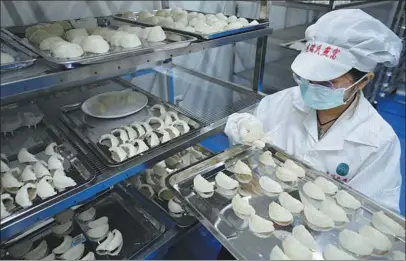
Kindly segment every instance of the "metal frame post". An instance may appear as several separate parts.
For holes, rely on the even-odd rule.
[[[334,9],[334,0],[330,0],[329,3],[328,7],[328,11],[330,11]]]
[[[254,75],[253,80],[253,85],[252,87],[253,91],[258,92],[262,92],[263,88],[263,81],[265,62],[268,36],[263,36],[265,37],[261,37],[257,38],[256,50],[255,61]],[[267,9],[267,0],[261,0],[260,3],[260,13],[259,18],[262,19],[266,19],[267,17],[268,10]]]
[[[169,0],[161,0],[161,8],[164,9],[169,9]]]
[[[173,72],[172,68],[168,67],[170,68],[166,68],[166,72],[167,90],[167,99],[171,104],[175,104],[175,94],[174,85]]]
[[[253,81],[253,90],[256,92],[262,92],[263,90],[263,80],[265,65],[265,60],[267,44],[267,37],[262,37],[257,39],[256,51],[255,60],[254,76]]]
[[[236,57],[237,53],[236,43],[234,43],[231,45],[232,51],[232,55],[231,64],[232,70],[230,72],[229,80],[232,81],[235,74],[236,74],[235,71],[236,66],[235,65],[236,61]],[[238,4],[236,0],[233,0],[234,11],[234,15],[237,16],[238,16]]]
[[[393,71],[397,68],[388,68],[384,67],[377,74],[376,80],[372,83],[372,90],[371,97],[368,97],[369,101],[373,103],[376,99],[377,94],[382,97],[386,96],[385,90],[389,90],[390,84],[392,80]],[[399,1],[396,7],[396,11],[393,15],[392,22],[390,26],[390,29],[401,38],[405,39],[404,31],[405,27],[405,13],[404,15],[405,7],[405,1]],[[403,57],[404,51],[403,51],[400,59],[404,59]],[[400,61],[398,67],[402,66]],[[403,24],[401,23],[403,19]]]

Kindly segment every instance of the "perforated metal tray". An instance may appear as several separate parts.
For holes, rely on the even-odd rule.
[[[174,220],[179,227],[189,227],[197,222],[196,218],[190,215],[187,211],[180,217],[175,217],[171,215],[168,209],[168,201],[161,199],[157,196],[156,190],[152,197],[150,197],[141,191],[136,188],[136,184],[134,182],[140,181],[144,184],[147,184],[145,174],[144,172],[126,181],[125,183],[127,191],[131,197],[131,193],[139,193],[150,200],[161,209],[174,219]],[[179,172],[191,166],[195,165],[204,160],[204,159],[197,161],[188,166],[181,163],[173,169],[167,169],[172,173]],[[198,145],[192,147],[197,150],[203,154],[205,158],[212,157],[214,154],[208,150]],[[157,186],[157,190],[159,190],[163,187]],[[135,192],[136,189],[139,192]]]
[[[73,237],[73,246],[82,242],[85,246],[84,257],[90,250],[94,253],[97,260],[120,259],[129,259],[138,253],[163,234],[165,230],[165,226],[140,207],[139,203],[132,198],[128,198],[126,194],[119,188],[107,191],[97,196],[75,210],[71,220],[73,221],[72,228],[68,230],[65,234]],[[109,230],[117,229],[122,233],[123,239],[123,247],[118,256],[100,255],[96,254],[96,248],[99,243],[90,241],[82,228],[84,224],[76,219],[77,215],[90,207],[96,208],[96,219],[103,216],[108,216]],[[1,259],[17,259],[10,255],[9,249],[16,245],[28,240],[33,242],[33,249],[43,240],[47,241],[48,249],[48,254],[63,241],[63,235],[56,235],[52,233],[52,227],[57,224],[54,217],[50,220],[51,222],[43,227],[34,231],[19,239],[5,244],[0,247],[0,255]]]
[[[137,113],[122,118],[114,119],[99,119],[88,116],[83,113],[81,109],[81,103],[65,106],[61,108],[62,112],[62,119],[73,132],[94,151],[103,163],[110,167],[120,166],[135,159],[140,156],[157,149],[161,146],[164,146],[180,139],[184,136],[189,135],[200,128],[203,127],[199,121],[181,111],[175,106],[168,103],[136,87],[130,83],[122,80],[109,80],[102,82],[96,84],[101,85],[110,85],[112,90],[121,89],[126,89],[131,88],[136,91],[143,93],[148,97],[148,103],[146,107]],[[110,155],[111,154],[107,147],[99,144],[99,140],[102,135],[108,133],[113,129],[136,121],[140,122],[145,120],[149,116],[148,108],[156,104],[162,104],[167,108],[178,112],[179,117],[187,122],[191,130],[187,133],[176,138],[166,143],[150,149],[143,153],[118,163],[113,160]]]
[[[42,119],[36,126],[26,127],[21,127],[14,131],[13,134],[9,133],[1,135],[1,153],[5,153],[8,159],[8,164],[10,168],[19,167],[22,172],[25,166],[17,161],[17,154],[21,148],[25,148],[40,160],[47,160],[49,156],[45,156],[44,149],[52,142],[56,142],[58,146],[57,150],[65,159],[63,163],[66,175],[74,179],[77,184],[75,187],[68,188],[54,196],[43,200],[37,196],[33,201],[33,205],[27,208],[23,208],[14,203],[17,206],[11,211],[11,215],[0,220],[2,225],[13,220],[13,219],[30,211],[41,208],[47,201],[61,197],[67,193],[73,192],[91,181],[96,176],[88,171],[91,169],[87,167],[85,162],[78,158],[76,151],[70,145],[67,141],[63,140],[60,132],[55,128],[53,124],[46,119]],[[41,111],[35,103],[29,103],[27,104],[17,104],[7,105],[7,108],[2,107],[2,118],[9,114],[17,114],[29,108]]]
[[[0,65],[0,70],[3,71],[14,70],[17,69],[24,68],[33,64],[37,60],[37,55],[26,48],[16,41],[11,38],[10,36],[3,32],[3,28],[1,28],[0,37],[1,44],[0,46],[1,52],[6,53],[12,56],[15,60],[14,62]]]
[[[30,43],[26,37],[25,39],[25,30],[32,25],[26,25],[28,26],[10,27],[3,30],[21,44],[40,55],[47,60],[54,63],[63,65],[68,68],[72,68],[76,64],[89,64],[100,63],[120,58],[129,55],[136,55],[162,50],[184,47],[189,45],[189,44],[197,39],[188,35],[171,32],[165,32],[166,36],[165,41],[152,43],[140,38],[142,45],[134,48],[126,48],[115,46],[110,46],[110,50],[104,54],[85,53],[79,57],[70,59],[66,58],[59,58],[52,56],[51,51],[43,51],[39,49],[39,46]],[[116,20],[111,17],[97,17],[99,26],[109,28],[115,30],[120,26],[126,24],[125,22]]]
[[[163,234],[165,230],[165,226],[143,209],[140,206],[135,200],[128,198],[126,193],[118,188],[110,191],[107,191],[95,199],[91,200],[76,210],[75,219],[77,224],[83,229],[83,223],[77,220],[77,215],[91,207],[96,208],[96,215],[95,219],[105,216],[108,217],[109,229],[111,231],[115,229],[119,230],[121,232],[123,239],[123,246],[118,256],[113,256],[103,255],[105,256],[96,255],[96,259],[114,259],[118,260],[129,259],[138,253]],[[88,239],[91,250],[96,254],[96,249],[100,242],[93,242]]]
[[[211,34],[205,34],[194,32],[190,32],[186,31],[163,26],[164,29],[170,31],[183,34],[192,36],[197,38],[206,40],[219,38],[227,36],[241,33],[249,31],[257,30],[269,27],[269,21],[264,19],[257,19],[245,18],[250,22],[257,20],[259,24],[257,25],[252,25],[244,27],[238,29],[228,30]],[[141,22],[131,18],[126,18],[121,15],[123,14],[118,14],[113,17],[121,20],[145,26],[154,26],[149,24]],[[138,16],[138,12],[133,12],[134,16]],[[202,12],[198,12],[205,15],[210,13]],[[195,12],[190,10],[185,10],[189,12]],[[154,14],[157,10],[153,10]]]
[[[224,197],[216,192],[212,197],[205,199],[197,195],[193,189],[193,179],[196,175],[200,174],[211,183],[216,175],[220,170],[231,176],[231,172],[227,171],[238,159],[249,163],[253,171],[253,181],[248,184],[246,191],[251,194],[248,199],[258,215],[269,220],[268,208],[269,204],[278,199],[265,196],[258,187],[256,180],[264,174],[258,167],[258,157],[264,151],[258,151],[242,146],[237,146],[184,171],[172,175],[168,178],[168,182],[178,198],[185,201],[192,212],[207,229],[238,259],[247,259],[251,260],[264,259],[268,260],[272,249],[276,245],[282,248],[281,243],[291,232],[294,225],[305,224],[300,216],[295,217],[292,225],[282,227],[274,223],[275,229],[270,238],[258,238],[248,229],[248,222],[241,219],[236,216],[231,206],[231,200]],[[351,221],[344,228],[335,228],[327,232],[318,232],[308,229],[318,243],[318,250],[313,252],[313,259],[321,259],[323,251],[329,243],[339,247],[338,236],[340,229],[346,228],[357,231],[361,226],[369,223],[373,212],[381,210],[394,220],[404,226],[405,222],[404,218],[380,206],[346,185],[337,182],[324,175],[325,178],[329,179],[342,189],[347,191],[362,202],[362,207],[349,217]],[[274,158],[277,164],[281,165],[288,155],[279,149],[271,148],[277,154]],[[405,251],[405,240],[397,237],[393,244],[393,250]],[[316,177],[324,174],[306,168],[306,177],[301,182],[312,180]],[[374,255],[368,256],[367,259],[390,259],[390,253],[380,256]],[[299,200],[299,193],[296,187],[286,191]]]
[[[23,257],[20,258],[13,256],[13,248],[20,244],[24,244],[24,242],[31,241],[33,246],[32,246],[31,250],[38,246],[44,239],[47,244],[47,252],[46,256],[52,253],[52,250],[60,245],[63,241],[63,235],[58,236],[52,233],[52,227],[58,223],[54,220],[47,225],[37,230],[18,240],[6,244],[1,247],[2,256],[1,257],[2,260],[14,260],[23,259]],[[72,227],[64,234],[69,235],[73,238],[72,247],[80,243],[84,244],[85,248],[83,256],[87,254],[89,251],[93,251],[90,246],[79,227],[73,220]]]

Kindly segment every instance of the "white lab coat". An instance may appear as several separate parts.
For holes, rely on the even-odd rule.
[[[362,94],[333,125],[321,140],[318,140],[316,111],[305,105],[301,97],[299,87],[293,87],[265,97],[260,103],[253,116],[249,114],[234,114],[230,116],[225,129],[226,134],[230,137],[238,137],[238,131],[237,122],[242,118],[255,116],[263,125],[265,131],[270,133],[272,143],[316,169],[327,173],[334,178],[346,183],[362,193],[388,208],[399,212],[399,204],[401,184],[400,163],[400,142],[390,125],[380,116]]]

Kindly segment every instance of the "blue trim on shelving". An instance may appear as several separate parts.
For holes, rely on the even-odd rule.
[[[200,142],[200,145],[206,148],[212,152],[217,154],[218,153],[219,153],[230,147],[229,141],[227,136],[223,133],[220,133],[207,138],[204,140]]]
[[[78,193],[71,197],[62,200],[53,206],[46,209],[36,214],[31,216],[24,220],[12,226],[8,227],[1,231],[0,235],[1,237],[1,241],[5,241],[13,236],[22,232],[36,223],[42,220],[44,220],[64,210],[80,203],[107,189],[112,186],[121,182],[143,171],[147,168],[146,164],[141,164],[136,167],[132,168],[121,173],[120,175],[116,175],[108,179],[103,182],[97,184]]]
[[[168,102],[174,104],[175,102],[175,88],[174,83],[173,70],[170,68],[166,68],[167,74],[166,73],[167,81],[167,86]]]
[[[15,84],[8,84],[4,86],[1,86],[0,91],[0,96],[1,100],[5,100],[9,97],[17,95],[26,92],[31,92],[43,89],[45,89],[49,88],[49,86],[57,85],[58,83],[53,79],[41,78],[37,78],[39,79],[32,80],[29,85]]]
[[[406,197],[405,193],[406,181],[405,169],[406,147],[405,143],[406,139],[406,127],[405,123],[406,113],[405,96],[395,95],[389,95],[383,98],[377,96],[377,110],[382,117],[391,125],[398,137],[401,145],[401,156],[400,161],[402,180],[400,202],[400,211],[403,216],[405,216],[406,206],[405,197]]]
[[[157,72],[153,69],[149,68],[145,69],[142,69],[138,70],[134,73],[132,74],[128,74],[120,77],[124,80],[129,81],[131,81],[133,78]]]

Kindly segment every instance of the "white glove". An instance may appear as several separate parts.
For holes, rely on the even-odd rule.
[[[224,131],[231,140],[233,144],[243,144],[260,148],[264,148],[265,144],[270,142],[269,134],[265,133],[262,124],[256,117],[251,114],[247,113],[235,113],[229,116],[229,117]]]

